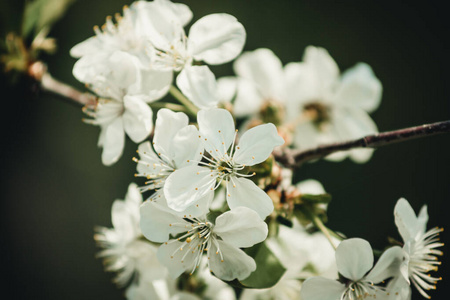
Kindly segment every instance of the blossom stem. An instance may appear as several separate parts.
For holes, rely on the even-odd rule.
[[[199,109],[181,93],[176,87],[172,85],[170,88],[169,93],[183,105],[185,106],[190,113],[194,116],[196,116]]]
[[[375,148],[409,140],[444,133],[450,133],[450,121],[443,121],[439,122],[412,127],[370,135],[358,139],[336,143],[323,145],[316,148],[305,150],[294,150],[286,149],[274,152],[275,159],[288,168],[299,168],[304,162],[321,158],[333,153],[358,148]]]
[[[177,104],[164,102],[154,102],[149,105],[153,108],[161,109],[159,108],[166,108],[175,111],[183,112],[187,112],[187,110],[185,106]]]
[[[84,93],[52,77],[47,68],[43,62],[38,61],[30,65],[28,69],[28,74],[33,78],[39,82],[42,89],[56,94],[71,100],[80,105],[87,106],[95,106],[97,99],[97,97],[89,93]]]
[[[312,222],[316,228],[317,228],[323,233],[330,243],[334,250],[336,250],[336,246],[333,241],[329,230],[328,229],[323,223],[321,219],[315,214],[309,214]]]

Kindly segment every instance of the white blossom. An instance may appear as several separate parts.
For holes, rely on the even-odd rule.
[[[262,48],[242,54],[235,62],[233,66],[237,77],[232,84],[236,85],[236,91],[233,107],[234,114],[238,117],[267,118],[274,118],[278,125],[294,131],[294,142],[297,147],[303,149],[316,147],[321,144],[334,142],[357,138],[377,132],[377,127],[367,113],[375,110],[379,105],[381,98],[381,84],[367,64],[360,63],[340,76],[337,65],[325,49],[310,46],[306,48],[303,62],[290,63],[283,67],[282,62],[271,50]],[[373,150],[363,149],[356,149],[349,152],[334,154],[326,158],[334,160],[341,160],[349,155],[355,162],[366,162],[370,157]],[[277,110],[274,116],[269,114],[268,108]],[[222,94],[222,98],[230,99],[229,95]],[[230,91],[232,81],[228,80]]]
[[[266,289],[245,289],[240,299],[245,300],[281,300],[300,299],[300,293],[303,279],[313,276],[322,276],[331,279],[337,279],[337,271],[334,250],[327,239],[320,231],[312,234],[306,232],[304,228],[294,220],[293,228],[280,225],[277,236],[270,237],[264,242],[275,255],[286,270],[284,274],[280,279],[273,287]],[[338,245],[340,240],[333,239],[333,242]]]
[[[187,115],[181,112],[176,113],[168,109],[163,108],[158,111],[152,144],[145,142],[139,145],[138,152],[140,156],[140,160],[133,158],[137,165],[137,172],[136,177],[143,177],[147,179],[146,185],[140,188],[142,192],[149,191],[155,192],[146,199],[150,201],[155,201],[166,202],[164,194],[164,185],[168,176],[176,170],[186,166],[193,165],[193,161],[197,161],[202,157],[203,141],[198,138],[199,133],[196,127],[192,125],[188,125],[189,121]],[[182,214],[189,214],[196,216],[203,214],[209,211],[209,204],[213,195],[208,195],[201,199],[194,205],[183,210]]]
[[[336,250],[336,262],[338,271],[347,281],[343,283],[323,277],[311,277],[304,282],[301,291],[301,298],[304,300],[353,300],[370,297],[378,299],[391,299],[392,295],[382,287],[377,284],[391,277],[395,276],[402,256],[400,247],[392,247],[385,251],[379,259],[376,265],[372,268],[374,260],[372,249],[369,243],[363,239],[353,238],[341,242]]]
[[[160,20],[160,34],[149,35],[152,45],[155,49],[154,56],[155,63],[161,68],[179,71],[192,64],[193,60],[202,61],[214,65],[229,62],[240,54],[245,43],[246,33],[242,24],[238,22],[236,18],[228,14],[220,13],[208,15],[198,20],[191,26],[188,38],[186,35],[182,26],[178,22],[174,22],[172,19]]]
[[[257,213],[245,207],[240,207],[224,213],[216,218],[214,223],[204,216],[196,218],[188,216],[181,217],[168,208],[155,202],[146,201],[141,207],[141,228],[145,237],[152,241],[163,243],[158,250],[157,255],[159,259],[169,270],[170,274],[174,279],[187,270],[192,274],[201,263],[203,252],[207,254],[209,268],[218,278],[229,281],[237,278],[241,280],[247,278],[256,268],[255,260],[238,248],[250,247],[257,243],[264,241],[268,234],[267,224],[261,220]],[[171,236],[178,236],[172,239]]]
[[[290,93],[287,83],[281,62],[277,56],[270,50],[265,48],[261,48],[256,50],[243,53],[233,64],[234,71],[237,76],[234,81],[229,77],[227,81],[229,86],[234,85],[236,93],[233,105],[233,113],[238,117],[257,117],[265,105],[269,105],[278,104],[284,107],[286,99],[286,94]],[[222,94],[224,99],[230,99],[230,96]]]
[[[398,201],[394,209],[395,222],[404,243],[403,250],[405,258],[400,270],[401,275],[403,280],[399,280],[396,287],[401,286],[402,282],[407,284],[404,293],[408,294],[410,293],[408,285],[411,281],[423,297],[429,299],[430,297],[425,291],[437,289],[435,285],[441,278],[430,276],[429,271],[437,271],[437,266],[441,264],[438,260],[437,256],[443,255],[442,251],[435,249],[445,244],[439,242],[438,234],[444,229],[436,227],[426,232],[426,227],[428,220],[427,207],[423,206],[417,217],[409,202],[405,199],[401,197]]]
[[[199,138],[205,140],[205,149],[204,158],[206,162],[201,162],[197,165],[193,165],[176,170],[166,180],[164,191],[169,207],[177,211],[182,211],[209,193],[212,193],[223,181],[226,187],[227,203],[231,209],[241,206],[251,208],[264,218],[273,211],[273,203],[269,196],[253,182],[247,178],[255,174],[245,174],[243,170],[246,166],[252,166],[266,160],[276,146],[282,145],[284,141],[278,134],[276,128],[273,124],[266,124],[258,126],[249,130],[242,135],[237,146],[235,146],[236,133],[233,119],[230,113],[223,109],[200,110],[197,118],[200,133]]]
[[[161,19],[168,23],[173,22],[181,26],[185,26],[192,18],[192,13],[187,5],[179,3],[173,3],[168,0],[156,0],[152,1],[135,1],[129,6],[124,6],[123,11],[123,17],[119,14],[115,14],[116,24],[110,16],[106,17],[106,22],[101,29],[97,26],[93,27],[96,35],[76,45],[71,49],[70,54],[74,57],[79,58],[85,56],[102,53],[110,53],[116,51],[122,51],[127,52],[139,58],[144,65],[151,65],[150,58],[147,52],[150,43],[149,38],[156,35],[162,30],[161,25]]]
[[[126,298],[129,300],[202,300],[199,297],[191,293],[178,291],[175,286],[176,284],[175,280],[165,279],[153,281],[142,281],[129,287],[126,292]]]
[[[286,76],[290,79],[288,84],[291,86],[286,103],[287,120],[295,125],[295,145],[301,149],[314,148],[321,144],[337,142],[361,137],[378,132],[377,127],[368,114],[377,109],[381,100],[382,86],[380,82],[375,76],[370,66],[364,63],[359,63],[339,76],[339,67],[324,48],[308,46],[305,51],[302,63],[290,63],[285,68]],[[373,149],[354,149],[348,152],[341,152],[330,155],[327,159],[339,161],[348,156],[355,162],[363,163],[370,159]]]
[[[160,264],[156,256],[156,247],[142,239],[142,234],[140,228],[140,217],[139,208],[142,203],[142,197],[136,184],[130,184],[124,200],[115,200],[112,206],[112,220],[113,228],[98,227],[97,232],[94,237],[98,245],[104,249],[99,252],[97,256],[103,258],[106,270],[112,272],[118,272],[114,280],[119,286],[124,286],[129,283],[133,276],[150,281],[160,279],[165,277],[167,273],[165,267]]]
[[[103,164],[108,165],[114,164],[121,157],[125,141],[125,133],[136,143],[140,142],[148,136],[153,128],[152,115],[152,109],[145,103],[159,97],[159,91],[155,94],[153,90],[147,90],[145,82],[148,78],[146,71],[140,68],[137,58],[125,52],[118,51],[111,54],[104,54],[84,57],[75,64],[73,74],[79,81],[86,83],[99,97],[96,107],[85,107],[84,112],[93,119],[83,120],[88,123],[100,126],[101,130],[98,145],[103,148],[102,159]]]

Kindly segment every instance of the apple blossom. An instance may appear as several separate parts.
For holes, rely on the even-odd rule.
[[[236,278],[240,280],[247,278],[256,268],[255,260],[238,248],[250,247],[257,243],[264,241],[268,233],[267,224],[261,220],[257,213],[245,207],[239,207],[219,215],[213,223],[204,216],[195,218],[188,216],[180,217],[173,211],[166,207],[155,202],[146,201],[141,207],[141,228],[145,237],[152,241],[163,243],[158,250],[157,255],[159,259],[169,270],[171,275],[174,279],[187,270],[192,274],[201,263],[203,252],[207,253],[209,269],[220,279],[229,281]],[[171,236],[178,236],[172,239]]]
[[[276,146],[282,145],[284,141],[278,134],[276,128],[273,124],[266,124],[258,126],[249,130],[242,135],[237,146],[235,146],[236,133],[233,119],[230,113],[223,109],[200,110],[197,118],[200,133],[199,138],[205,140],[205,150],[207,154],[203,153],[203,156],[207,162],[199,162],[199,165],[192,165],[176,170],[166,180],[164,191],[169,207],[177,211],[182,211],[209,193],[212,193],[223,181],[226,186],[227,202],[231,210],[242,205],[255,210],[263,219],[273,211],[273,204],[269,196],[247,177],[254,175],[241,173],[246,166],[252,166],[266,160]]]
[[[400,247],[393,247],[385,251],[376,264],[372,269],[374,259],[372,249],[369,243],[362,239],[355,238],[342,241],[336,250],[336,262],[339,273],[346,279],[345,284],[338,281],[322,277],[309,277],[303,284],[300,297],[304,300],[337,300],[335,299],[350,300],[371,297],[379,299],[390,299],[391,294],[382,287],[375,285],[389,278],[395,276],[399,263],[402,257]]]
[[[119,286],[125,286],[137,273],[141,279],[150,281],[164,278],[167,272],[157,259],[155,246],[141,239],[142,235],[140,228],[140,219],[139,208],[142,203],[142,197],[135,183],[129,185],[125,200],[115,200],[112,206],[112,220],[113,228],[97,227],[94,238],[99,246],[103,249],[96,255],[104,260],[106,270],[112,272],[118,272],[114,280]]]
[[[403,250],[405,258],[400,271],[405,283],[410,283],[411,281],[423,297],[430,299],[429,295],[424,290],[436,289],[435,285],[441,278],[434,277],[429,274],[430,271],[437,271],[437,266],[442,263],[437,260],[437,256],[443,255],[442,251],[435,249],[445,244],[439,242],[438,234],[444,230],[436,227],[426,232],[426,225],[428,221],[427,207],[423,206],[417,217],[409,203],[406,199],[402,198],[398,200],[394,210],[395,222],[402,238],[404,242]]]

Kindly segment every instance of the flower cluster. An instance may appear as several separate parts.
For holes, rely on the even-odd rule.
[[[86,123],[100,126],[99,146],[103,148],[102,163],[108,166],[114,164],[122,155],[127,135],[138,147],[136,179],[142,181],[141,185],[131,184],[125,200],[115,200],[112,209],[112,228],[99,228],[94,238],[102,249],[98,255],[104,259],[107,271],[117,272],[115,282],[126,289],[127,299],[238,299],[281,299],[327,300],[375,297],[379,299],[409,299],[411,282],[425,298],[439,279],[427,273],[437,270],[436,255],[441,255],[437,236],[441,229],[426,231],[427,213],[424,207],[417,218],[407,200],[400,199],[395,208],[395,221],[404,242],[385,250],[376,263],[370,242],[356,238],[349,239],[324,226],[330,196],[319,182],[311,179],[297,184],[292,183],[292,172],[276,160],[273,151],[285,151],[289,148],[306,149],[377,133],[377,127],[369,115],[380,105],[382,86],[369,65],[360,63],[341,74],[336,63],[324,48],[307,46],[302,61],[283,64],[271,50],[262,48],[242,53],[246,37],[244,26],[233,16],[221,13],[204,16],[191,25],[187,35],[185,29],[194,16],[187,5],[164,0],[135,1],[113,20],[110,16],[102,28],[94,27],[95,35],[72,48],[71,55],[78,59],[73,69],[73,75],[97,96],[96,104],[85,107]],[[354,149],[327,155],[328,160],[341,161],[347,157],[358,163],[368,162],[374,151],[370,149]],[[233,62],[235,75],[217,79],[208,66]],[[172,95],[181,105],[165,101],[167,94]],[[244,288],[242,294],[233,292]]]

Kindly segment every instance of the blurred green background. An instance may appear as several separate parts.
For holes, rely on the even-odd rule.
[[[94,257],[97,250],[92,239],[94,225],[111,226],[110,210],[113,199],[123,199],[128,185],[134,178],[135,165],[131,160],[137,147],[128,139],[122,159],[112,167],[102,166],[100,158],[101,150],[96,147],[99,129],[81,122],[83,115],[80,108],[48,93],[35,94],[25,82],[11,88],[1,76],[2,127],[1,154],[1,241],[0,254],[2,295],[13,295],[6,299],[123,299],[122,293],[110,281],[113,275],[104,273],[101,261]],[[264,47],[272,49],[284,63],[301,60],[306,45],[322,46],[328,50],[343,71],[358,62],[367,62],[381,81],[384,89],[382,104],[372,116],[381,131],[389,130],[450,119],[450,97],[449,22],[444,1],[411,2],[401,1],[353,1],[235,0],[231,1],[189,0],[180,2],[188,4],[194,12],[194,21],[207,14],[225,12],[236,16],[247,29],[246,51]],[[349,162],[335,163],[321,161],[303,166],[296,175],[296,181],[311,178],[319,180],[334,197],[329,209],[329,227],[353,237],[367,238],[375,248],[384,248],[387,236],[399,238],[394,224],[393,209],[398,198],[406,197],[417,212],[423,204],[428,204],[430,218],[429,225],[450,228],[449,214],[446,205],[450,200],[450,138],[448,134],[393,145],[378,149],[369,163],[360,165]],[[119,0],[78,0],[52,30],[50,36],[57,38],[59,48],[56,55],[44,57],[53,76],[83,90],[83,85],[74,79],[71,72],[75,60],[69,56],[70,47],[93,35],[92,26],[103,24],[105,17],[121,11],[123,6],[132,2]],[[3,39],[5,31],[18,30],[23,2],[14,0],[0,0],[0,30]],[[436,299],[448,299],[450,288],[447,284],[447,260],[445,256],[439,274],[443,279],[431,296]],[[217,77],[232,74],[231,64],[212,68]],[[441,239],[446,243],[449,235],[444,232]],[[412,299],[422,299],[416,292]]]

